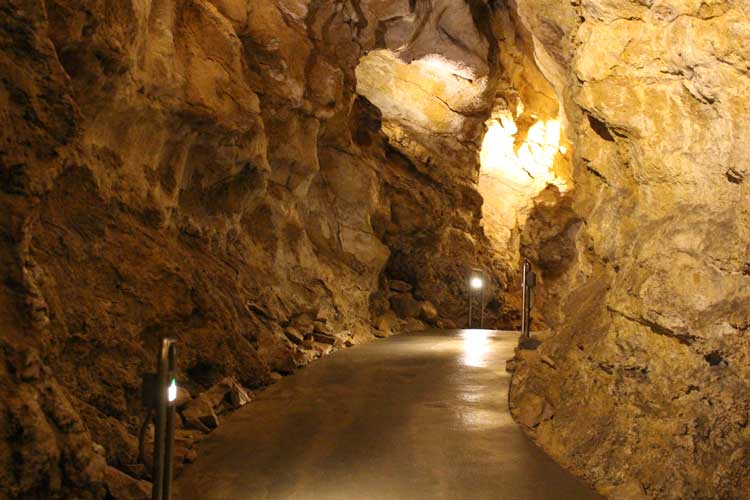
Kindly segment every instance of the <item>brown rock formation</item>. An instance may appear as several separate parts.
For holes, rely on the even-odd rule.
[[[2,420],[0,491],[13,497],[101,497],[104,481],[116,488],[139,489],[138,483],[126,484],[93,453],[94,442],[103,445],[108,464],[130,471],[136,460],[140,374],[152,369],[153,350],[162,335],[179,339],[181,383],[195,395],[229,375],[248,387],[258,387],[335,348],[422,325],[415,317],[387,324],[387,333],[372,323],[389,313],[388,276],[413,285],[414,316],[463,320],[465,271],[478,261],[493,265],[481,224],[481,198],[476,189],[482,121],[491,108],[490,89],[454,111],[461,134],[443,133],[431,119],[416,131],[408,119],[392,120],[356,93],[356,69],[367,50],[410,44],[399,60],[406,66],[431,54],[458,61],[486,82],[491,80],[493,41],[481,22],[488,13],[485,6],[451,6],[449,2],[305,2],[169,1],[156,3],[12,0],[0,7],[0,110],[5,126],[0,134],[0,255],[4,284],[0,291],[3,357],[1,384],[14,389],[0,393]],[[40,377],[27,380],[19,367],[27,352],[38,352]]]
[[[197,427],[218,422],[216,413],[246,401],[245,389],[261,386],[335,349],[424,325],[464,325],[467,269],[478,266],[489,270],[488,323],[507,327],[517,315],[512,297],[504,295],[522,253],[540,269],[540,318],[551,327],[536,350],[521,350],[511,391],[515,415],[542,447],[614,498],[737,498],[748,490],[748,358],[750,227],[747,165],[749,8],[740,0],[575,1],[515,0],[493,2],[432,0],[362,1],[323,0],[104,2],[84,0],[9,0],[0,7],[0,269],[0,387],[0,492],[0,498],[98,498],[114,488],[136,492],[145,485],[121,476],[102,460],[135,476],[140,374],[152,369],[153,350],[163,335],[179,339],[181,384],[197,398],[185,403],[186,421]],[[212,388],[226,386],[236,395],[208,401]]]
[[[579,3],[517,0],[518,15],[534,39],[537,59],[563,99],[575,148],[574,193],[560,205],[538,204],[523,237],[525,251],[540,267],[546,318],[554,329],[536,352],[522,352],[524,361],[514,377],[512,397],[517,417],[542,447],[613,498],[745,498],[750,489],[748,451],[750,445],[748,379],[750,280],[747,263],[750,256],[750,198],[748,194],[748,74],[750,35],[746,1],[686,2],[681,1],[633,2],[584,1]]]

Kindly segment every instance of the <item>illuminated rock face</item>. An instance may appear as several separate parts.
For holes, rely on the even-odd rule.
[[[545,319],[553,328],[538,351],[526,351],[514,378],[512,398],[516,415],[536,415],[524,423],[543,448],[614,498],[744,498],[750,490],[748,451],[750,444],[748,377],[750,373],[750,343],[746,334],[750,320],[750,192],[747,139],[750,133],[747,67],[750,63],[750,7],[739,1],[695,2],[672,1],[638,2],[583,1],[576,8],[567,2],[517,0],[518,15],[535,40],[537,59],[563,99],[570,140],[574,143],[573,191],[555,207],[539,204],[532,213],[522,236],[523,251],[540,267]]]
[[[387,121],[408,124],[425,132],[437,135],[463,135],[464,124],[468,121],[467,115],[487,107],[484,96],[489,79],[485,76],[474,81],[462,76],[467,70],[435,53],[406,64],[393,53],[387,50],[375,50],[364,56],[357,67],[357,92],[371,101],[380,110]]]
[[[478,187],[484,198],[483,213],[483,224],[495,248],[505,252],[506,260],[519,264],[519,230],[523,227],[536,199],[542,191],[551,187],[561,193],[566,193],[570,188],[569,172],[558,172],[566,162],[567,147],[563,143],[560,120],[536,121],[527,131],[522,143],[518,145],[516,140],[519,130],[510,111],[504,111],[497,118],[490,121],[481,150],[481,168]]]

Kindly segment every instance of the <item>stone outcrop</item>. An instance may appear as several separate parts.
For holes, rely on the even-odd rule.
[[[523,250],[539,268],[545,320],[553,328],[536,351],[521,350],[511,389],[515,417],[547,452],[614,498],[745,498],[750,488],[748,450],[750,445],[747,334],[750,300],[750,203],[748,173],[750,23],[748,3],[739,1],[688,2],[673,0],[642,2],[516,0],[516,17],[534,44],[537,61],[561,97],[574,149],[573,193],[547,192],[534,209],[522,236]]]

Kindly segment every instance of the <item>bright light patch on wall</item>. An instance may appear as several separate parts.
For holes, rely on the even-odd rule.
[[[521,189],[530,187],[535,184],[542,188],[548,184],[555,184],[563,192],[568,189],[564,181],[556,176],[553,168],[555,157],[560,151],[561,125],[559,120],[537,121],[528,131],[525,141],[516,150],[516,136],[518,129],[510,113],[506,112],[490,122],[488,130],[483,140],[480,158],[482,170],[492,176],[513,186]]]
[[[554,159],[558,152],[560,139],[561,126],[559,120],[550,120],[544,122],[540,121],[534,124],[529,130],[526,140],[518,152],[518,157],[522,166],[530,175],[534,179],[540,178],[552,182],[555,178],[552,168],[554,163]]]
[[[483,225],[495,248],[506,249],[509,260],[519,257],[513,248],[519,248],[518,233],[513,231],[524,224],[534,204],[534,199],[550,185],[554,185],[562,194],[572,188],[567,175],[570,151],[563,146],[567,146],[560,120],[532,118],[530,113],[517,123],[513,110],[496,110],[491,120],[487,122],[487,131],[483,139],[480,160],[479,190],[483,197]],[[518,130],[522,122],[528,129]],[[518,109],[523,109],[519,100]]]
[[[429,54],[413,62],[415,64],[429,70],[439,76],[444,76],[450,74],[469,80],[475,80],[475,74],[473,70],[464,64],[450,60],[439,54]]]

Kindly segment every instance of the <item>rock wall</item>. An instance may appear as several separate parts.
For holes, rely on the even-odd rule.
[[[460,138],[434,137],[429,127],[413,131],[405,121],[381,123],[382,112],[356,93],[356,67],[368,49],[385,49],[400,39],[409,46],[401,56],[405,64],[420,59],[439,37],[438,55],[483,68],[484,77],[492,81],[494,44],[485,25],[487,6],[474,1],[459,8],[460,24],[442,15],[445,2],[238,1],[216,0],[125,2],[82,0],[8,0],[0,8],[0,225],[0,318],[3,359],[0,378],[0,498],[100,498],[108,489],[143,491],[112,466],[133,474],[140,415],[140,373],[153,370],[153,354],[161,336],[179,339],[180,383],[194,395],[232,376],[244,387],[257,388],[333,349],[430,322],[449,325],[464,322],[466,270],[473,265],[497,266],[496,296],[508,281],[481,228],[481,196],[477,193],[478,145],[493,99],[484,99],[461,113],[468,124]],[[507,312],[495,299],[493,312],[499,322]],[[213,426],[213,407],[206,408]]]
[[[750,430],[748,426],[750,349],[747,333],[750,322],[750,164],[748,160],[749,117],[750,11],[747,2],[666,0],[642,2],[514,0],[513,10],[534,44],[537,61],[560,95],[568,121],[568,134],[575,146],[573,176],[575,190],[564,198],[552,191],[539,201],[522,237],[523,250],[540,270],[545,320],[553,327],[536,350],[521,349],[511,393],[515,417],[545,450],[612,498],[746,498],[750,487]]]
[[[140,374],[151,369],[158,338],[172,335],[180,341],[181,383],[195,398],[185,422],[214,423],[224,405],[215,388],[260,387],[331,350],[424,324],[462,325],[467,269],[480,265],[493,276],[489,315],[494,326],[509,326],[516,316],[507,289],[519,254],[530,257],[540,272],[539,309],[550,329],[536,349],[520,349],[511,392],[514,416],[544,449],[613,498],[741,498],[748,489],[748,426],[750,207],[747,135],[750,8],[740,0],[577,1],[510,0],[506,2],[283,0],[259,2],[216,0],[121,2],[82,0],[9,0],[0,7],[0,241],[0,346],[0,414],[0,495],[9,498],[100,498],[113,488],[143,489],[112,466],[134,475]],[[486,120],[499,112],[512,114],[518,155],[537,121],[558,119],[569,143],[561,141],[550,171],[564,183],[535,181],[534,198],[519,203],[520,219],[497,204],[501,231],[484,234],[481,193],[480,151]],[[484,192],[498,198],[517,194],[491,185]]]

